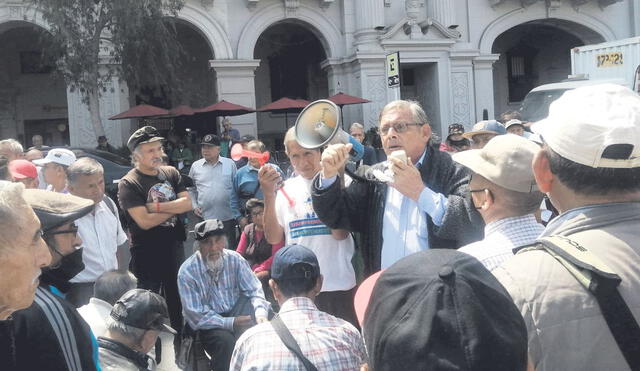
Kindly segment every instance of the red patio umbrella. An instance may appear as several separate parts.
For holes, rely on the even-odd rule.
[[[251,108],[221,100],[220,102],[196,110],[196,114],[211,114],[217,116],[236,116],[255,112],[255,110]]]
[[[288,113],[295,113],[299,112],[309,104],[309,102],[305,100],[301,99],[292,99],[285,97],[279,99],[256,110],[257,111],[262,112],[285,113],[285,127],[288,128]]]
[[[186,116],[191,116],[195,114],[197,110],[193,108],[188,105],[179,105],[169,110],[169,116],[173,117]]]
[[[342,109],[344,105],[368,103],[371,101],[360,97],[351,96],[340,92],[328,98],[327,99],[333,102],[340,107],[341,115],[341,119],[343,130],[344,128],[344,123]]]
[[[169,114],[168,110],[154,106],[145,104],[140,104],[120,113],[109,118],[109,120],[118,120],[136,118],[143,118],[150,117],[163,116]]]

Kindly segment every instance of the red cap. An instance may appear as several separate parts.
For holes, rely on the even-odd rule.
[[[9,163],[9,169],[14,179],[19,180],[29,178],[34,178],[34,179],[38,177],[36,166],[28,160],[21,159],[17,159],[19,160],[14,160]]]
[[[380,275],[384,270],[375,273],[363,281],[360,285],[356,292],[354,299],[354,306],[357,318],[360,325],[362,327],[364,323],[364,318],[369,301],[374,287]]]

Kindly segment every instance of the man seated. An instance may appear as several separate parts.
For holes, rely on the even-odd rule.
[[[348,322],[321,311],[314,304],[314,300],[321,290],[323,278],[317,258],[312,251],[299,245],[289,245],[276,253],[272,267],[272,278],[269,283],[281,308],[278,315],[299,346],[303,355],[319,370],[357,370],[367,360],[362,338],[357,329]],[[264,323],[251,328],[240,337],[233,354],[231,366],[234,370],[290,370],[303,369],[303,362],[287,348],[282,340],[276,340],[279,336],[271,323]]]
[[[146,354],[152,349],[156,342],[160,332],[167,332],[175,335],[176,331],[168,325],[169,317],[167,305],[163,297],[150,291],[142,289],[133,289],[124,294],[115,304],[107,321],[107,331],[103,337],[98,338],[99,352],[101,367],[104,371],[123,371],[155,370],[156,366],[155,360]]]
[[[510,134],[492,138],[483,149],[472,150],[453,155],[453,160],[471,169],[472,175],[469,184],[470,198],[486,223],[484,239],[467,245],[458,250],[478,258],[490,271],[499,266],[506,260],[514,256],[513,249],[532,244],[545,228],[537,222],[534,214],[539,208],[543,195],[537,188],[531,164],[535,155],[539,150],[539,145],[522,137]]]
[[[96,281],[93,290],[94,294],[90,299],[88,304],[78,308],[78,312],[90,326],[95,337],[103,336],[106,331],[106,321],[108,316],[117,300],[123,295],[137,286],[137,279],[129,272],[124,272],[113,270],[104,273],[99,276]]]
[[[222,221],[214,218],[199,223],[194,227],[195,239],[195,253],[183,263],[178,274],[178,286],[183,309],[183,315],[186,321],[185,331],[196,330],[206,351],[212,358],[211,368],[217,371],[229,369],[229,363],[236,340],[242,332],[255,324],[267,321],[269,305],[265,298],[261,284],[244,258],[238,253],[232,250],[226,249],[228,243]]]

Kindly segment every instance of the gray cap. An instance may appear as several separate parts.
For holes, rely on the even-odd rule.
[[[145,330],[155,330],[174,334],[178,333],[169,325],[169,318],[167,306],[165,299],[161,296],[148,290],[140,289],[133,289],[124,294],[114,305],[110,313],[111,318],[126,325]]]
[[[76,220],[91,212],[94,208],[94,201],[78,197],[72,195],[36,189],[25,189],[23,193],[24,199],[32,208],[39,219],[41,224],[41,229],[46,232],[72,221]]]

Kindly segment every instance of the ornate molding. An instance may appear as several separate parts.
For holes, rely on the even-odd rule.
[[[300,6],[300,1],[298,0],[284,0],[285,10],[285,16],[288,17],[294,17],[297,13],[297,11]]]
[[[335,2],[335,0],[319,0],[320,2],[320,7],[323,8],[328,8],[329,6]]]
[[[597,2],[600,7],[603,8],[611,5],[618,2],[622,2],[624,0],[569,0],[571,6],[575,8],[586,4],[593,1]],[[527,7],[532,5],[537,2],[544,1],[547,8],[552,10],[560,8],[562,4],[561,0],[518,0],[523,7]],[[509,1],[510,0],[489,0],[490,6],[495,7],[500,5]]]
[[[452,39],[457,39],[461,37],[461,33],[455,29],[446,27],[438,21],[429,17],[418,25],[421,27],[423,33],[426,33],[429,27],[433,27],[436,29],[446,37]]]
[[[451,81],[453,104],[453,122],[458,123],[463,123],[468,128],[470,124],[470,109],[469,84],[469,74],[466,72],[453,72],[451,75]]]

